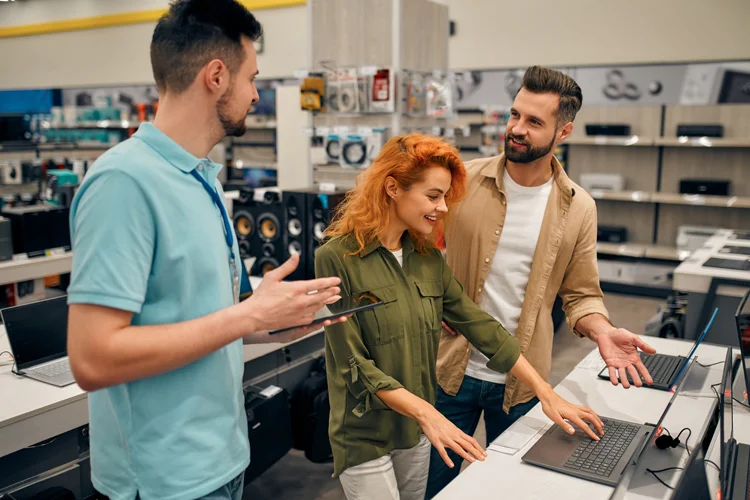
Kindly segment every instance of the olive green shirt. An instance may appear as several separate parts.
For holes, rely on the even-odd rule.
[[[520,355],[519,343],[501,325],[469,299],[447,265],[440,251],[432,248],[426,256],[416,252],[411,238],[406,232],[403,238],[403,268],[394,256],[376,240],[359,255],[345,255],[358,249],[354,237],[335,237],[315,252],[316,277],[340,277],[343,296],[370,292],[386,304],[355,314],[346,322],[326,327],[325,342],[327,377],[331,410],[329,432],[334,459],[334,478],[350,467],[379,458],[396,449],[407,449],[418,445],[421,430],[417,422],[390,409],[376,395],[376,391],[403,388],[431,404],[435,403],[437,386],[436,363],[442,320],[459,331],[489,359],[488,367],[501,372],[508,372]],[[336,304],[328,308],[336,313]]]

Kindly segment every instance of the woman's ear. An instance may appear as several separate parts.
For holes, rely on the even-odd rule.
[[[399,189],[398,184],[394,178],[390,176],[388,176],[385,181],[385,189],[388,196],[393,199],[399,194]]]

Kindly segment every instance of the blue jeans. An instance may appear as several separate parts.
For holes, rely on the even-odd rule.
[[[456,396],[449,396],[438,386],[436,409],[467,435],[473,436],[483,410],[486,428],[487,444],[492,442],[518,419],[524,415],[538,403],[538,399],[534,398],[528,402],[511,407],[508,415],[503,410],[505,385],[482,381],[466,375]],[[433,446],[431,454],[426,499],[430,499],[436,495],[459,474],[463,460],[451,450],[447,450],[449,456],[454,465],[452,469],[447,466]]]
[[[215,491],[201,498],[200,500],[242,500],[244,488],[244,472],[243,472],[227,484]]]
[[[202,497],[197,500],[242,500],[244,489],[244,471],[228,483],[211,493]],[[137,495],[135,500],[140,500],[139,494]]]

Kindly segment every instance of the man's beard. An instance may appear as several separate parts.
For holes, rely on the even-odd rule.
[[[229,103],[233,94],[233,88],[229,88],[225,94],[218,101],[216,108],[218,118],[222,125],[226,136],[237,137],[243,136],[246,132],[246,124],[244,115],[239,121],[233,121],[230,116],[231,116]]]
[[[551,141],[546,147],[533,147],[528,141],[519,139],[518,137],[506,132],[505,143],[505,158],[515,163],[526,164],[534,161],[547,155],[551,150],[554,145],[556,134],[554,134]],[[511,139],[515,139],[520,143],[526,145],[525,150],[520,150],[514,149],[510,142]]]

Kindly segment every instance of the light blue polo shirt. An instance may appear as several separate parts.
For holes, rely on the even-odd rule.
[[[224,196],[216,177],[221,167],[207,159],[197,159],[151,124],[143,124],[134,136],[108,151],[95,162],[74,198],[71,210],[71,231],[74,256],[68,303],[96,304],[133,312],[132,325],[159,325],[187,321],[230,307],[234,302],[229,257],[220,211],[200,182],[189,173],[195,169]],[[92,478],[95,488],[114,500],[135,498],[137,492],[142,500],[185,500],[205,496],[231,481],[249,465],[249,448],[242,390],[243,368],[241,339],[197,361],[165,374],[89,393]],[[236,267],[240,265],[236,238],[233,234]]]

